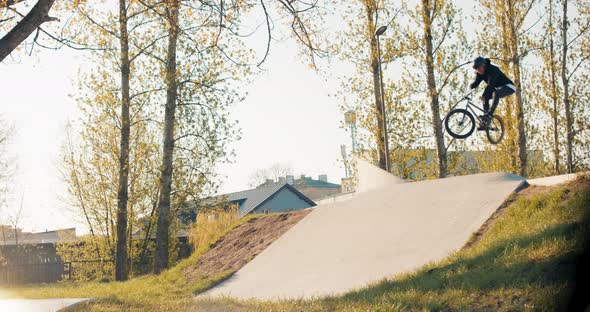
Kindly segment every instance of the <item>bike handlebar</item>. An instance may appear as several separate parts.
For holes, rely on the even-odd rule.
[[[467,100],[471,99],[471,97],[475,91],[476,90],[471,90],[471,91],[464,96],[463,95],[463,100]]]

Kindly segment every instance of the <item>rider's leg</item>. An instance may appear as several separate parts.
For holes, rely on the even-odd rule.
[[[496,109],[500,99],[508,96],[513,94],[515,91],[511,88],[507,86],[501,86],[494,91],[493,96],[493,101],[492,106],[490,110],[487,110],[490,117],[493,116],[494,113]]]
[[[489,105],[490,97],[483,94],[481,97],[483,107],[484,111],[485,112],[489,112]]]
[[[487,117],[492,115],[489,115],[490,109],[489,105],[490,97],[489,95],[483,94],[481,98],[484,112],[484,114],[480,116],[480,123],[477,129],[478,131],[482,131],[486,129],[487,129],[489,123],[491,119],[491,118]]]

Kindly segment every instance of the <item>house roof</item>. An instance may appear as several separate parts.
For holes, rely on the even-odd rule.
[[[269,186],[263,187],[237,192],[217,196],[211,199],[210,203],[223,201],[227,201],[240,204],[240,209],[239,214],[243,215],[247,214],[269,200],[285,188],[289,190],[308,203],[312,206],[317,205],[313,201],[306,196],[291,185],[286,183],[282,184],[277,183]]]
[[[324,188],[339,188],[342,186],[341,185],[325,181],[317,180],[314,179],[310,177],[305,177],[305,180],[300,179],[295,181],[295,185],[298,186],[303,187]]]

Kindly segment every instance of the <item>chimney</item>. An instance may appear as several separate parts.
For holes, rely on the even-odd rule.
[[[281,185],[286,183],[286,178],[284,177],[279,177],[279,181],[278,179],[279,184],[281,184]]]
[[[319,175],[318,180],[322,182],[328,182],[328,179],[326,174],[321,174],[323,175]]]
[[[286,183],[293,185],[294,183],[294,176],[292,175],[287,175],[286,178]]]
[[[274,180],[270,179],[266,179],[265,185],[270,185],[274,183]]]

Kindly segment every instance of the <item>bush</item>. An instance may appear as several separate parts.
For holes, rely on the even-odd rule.
[[[89,281],[99,279],[110,279],[114,271],[114,264],[103,239],[97,238],[93,240],[89,237],[85,237],[78,241],[62,243],[57,244],[57,253],[63,262],[67,262],[71,263],[71,281]],[[98,256],[97,249],[101,250],[101,257]]]
[[[234,227],[239,221],[237,210],[239,208],[235,205],[233,205],[228,208],[220,208],[210,209],[200,212],[195,223],[191,227],[189,231],[189,241],[193,246],[195,251],[207,249],[218,239]]]

